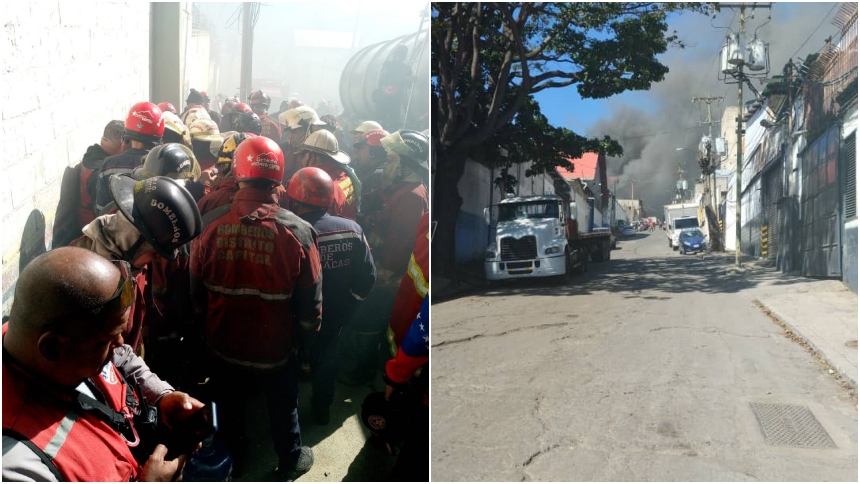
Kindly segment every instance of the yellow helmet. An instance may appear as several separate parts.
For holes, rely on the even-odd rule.
[[[233,158],[233,154],[240,143],[247,139],[255,137],[256,135],[250,133],[232,132],[227,136],[218,152],[216,164],[218,166],[219,172],[225,175],[229,175],[231,171]],[[221,133],[223,135],[229,133]]]

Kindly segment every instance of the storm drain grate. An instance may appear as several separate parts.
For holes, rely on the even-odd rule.
[[[835,444],[827,433],[808,408],[803,406],[780,404],[751,403],[752,409],[760,425],[765,441],[768,445],[792,447],[813,448],[836,448]]]

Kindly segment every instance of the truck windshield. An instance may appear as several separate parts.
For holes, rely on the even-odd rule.
[[[536,219],[557,218],[559,214],[557,202],[538,201],[534,202],[528,202],[513,204],[499,204],[499,221],[510,221],[520,219]]]
[[[698,218],[682,218],[675,221],[675,229],[679,229],[692,228],[698,227]]]

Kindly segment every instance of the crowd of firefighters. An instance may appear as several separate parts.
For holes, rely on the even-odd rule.
[[[312,449],[302,444],[298,414],[298,382],[304,378],[312,384],[311,410],[315,425],[328,425],[336,383],[367,385],[383,376],[386,401],[398,400],[403,427],[399,440],[380,427],[380,435],[401,446],[393,477],[398,480],[428,480],[428,323],[426,302],[429,285],[428,134],[370,121],[319,115],[296,98],[271,116],[269,95],[254,91],[245,102],[229,99],[218,112],[211,110],[207,94],[191,89],[185,109],[179,112],[171,103],[137,102],[123,121],[108,122],[100,142],[89,147],[79,167],[79,190],[73,200],[80,237],[35,259],[21,273],[9,322],[4,326],[3,405],[4,449],[3,478],[62,476],[62,480],[113,481],[154,478],[170,461],[161,447],[132,447],[130,434],[147,439],[139,423],[149,407],[161,410],[164,423],[198,410],[206,400],[218,403],[219,437],[229,445],[236,478],[249,470],[246,415],[253,391],[262,391],[268,404],[271,433],[279,460],[276,478],[293,481],[313,466]],[[58,279],[99,281],[94,253],[120,274],[115,293],[109,298],[67,296],[91,319],[98,319],[109,340],[108,357],[81,383],[108,409],[98,412],[72,398],[60,382],[37,382],[47,364],[57,364],[41,346],[49,333],[60,323],[49,312],[51,295],[40,303],[18,293],[35,285],[69,288],[71,295],[97,290],[99,284],[80,288]],[[67,443],[76,453],[56,452],[59,433]],[[62,433],[69,410],[76,414],[76,423]],[[30,414],[51,408],[49,417]],[[129,392],[113,391],[116,382]]]

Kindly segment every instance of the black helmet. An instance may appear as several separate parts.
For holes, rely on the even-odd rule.
[[[399,155],[405,161],[420,169],[426,170],[430,167],[428,161],[429,155],[429,141],[428,137],[418,131],[410,130],[402,130],[390,134],[380,140],[384,148]]]
[[[144,160],[143,165],[134,169],[131,176],[138,181],[157,176],[165,176],[175,179],[197,179],[200,175],[200,167],[191,149],[177,143],[160,145],[150,150]]]
[[[248,113],[240,112],[235,115],[233,121],[234,131],[250,133],[257,135],[260,135],[262,131],[261,121],[258,115],[254,113]]]
[[[137,181],[127,175],[117,175],[110,178],[110,191],[120,211],[141,233],[160,255],[169,260],[175,259],[179,248],[199,235],[202,229],[201,215],[194,199],[181,182],[164,176],[153,177],[142,181]]]
[[[375,392],[368,395],[364,400],[361,406],[361,414],[362,424],[374,435],[381,438],[388,443],[397,443],[402,437],[405,420],[405,414],[401,405],[397,405],[395,401],[386,401],[385,396],[383,392]]]

